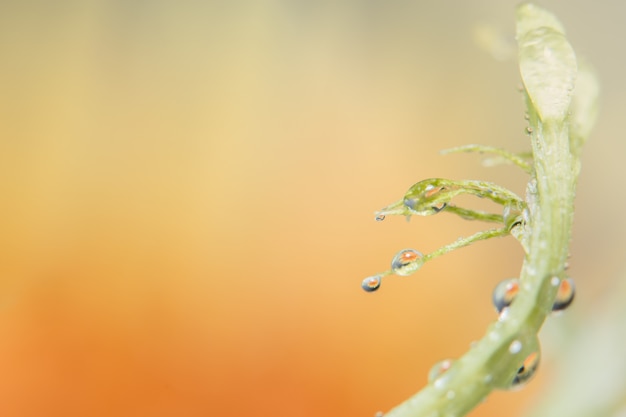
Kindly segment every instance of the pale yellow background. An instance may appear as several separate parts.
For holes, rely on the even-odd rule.
[[[121,1],[1,2],[0,14],[0,416],[34,416],[369,416],[398,404],[425,384],[429,367],[440,359],[460,356],[496,316],[490,303],[491,290],[500,279],[518,275],[523,253],[510,238],[481,243],[435,261],[411,278],[389,278],[378,293],[366,294],[359,288],[362,278],[387,268],[394,253],[410,246],[425,252],[484,227],[444,214],[428,218],[374,220],[372,212],[397,199],[417,180],[435,176],[492,180],[523,194],[526,177],[514,167],[481,168],[478,155],[438,156],[438,149],[476,142],[522,151],[528,149],[516,60],[499,61],[478,46],[473,36],[476,25],[487,24],[513,42],[514,1],[248,1],[143,2]],[[625,58],[623,43],[626,8],[621,2],[548,1],[541,3],[559,14],[577,51],[595,64],[603,82],[602,115],[584,154],[570,271],[578,286],[577,300],[562,322],[590,312],[622,268],[625,225],[623,218]],[[492,395],[471,416],[518,416],[549,380],[551,369],[549,357],[528,389]],[[466,198],[473,207],[495,208]]]

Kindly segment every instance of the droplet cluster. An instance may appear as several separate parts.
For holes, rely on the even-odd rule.
[[[365,278],[361,284],[362,289],[368,292],[372,292],[378,290],[381,284],[383,276],[393,273],[400,276],[407,276],[418,270],[423,265],[423,256],[421,252],[413,249],[404,249],[397,253],[392,260],[391,265],[391,270],[387,271],[383,273]]]
[[[520,289],[520,283],[518,278],[511,278],[502,281],[495,287],[492,296],[493,305],[500,314],[504,313],[504,310],[512,304]],[[554,276],[551,280],[551,284],[558,287],[557,294],[552,309],[555,312],[565,310],[572,302],[575,295],[575,289],[573,279],[569,277],[561,279]]]

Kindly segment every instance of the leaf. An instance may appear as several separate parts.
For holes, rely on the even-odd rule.
[[[572,47],[566,39],[562,25],[552,14],[536,6],[529,4],[523,4],[517,8],[517,39],[519,47],[519,62],[522,79],[529,97],[542,121],[552,120],[563,121],[567,116],[576,81],[577,69],[576,57]]]

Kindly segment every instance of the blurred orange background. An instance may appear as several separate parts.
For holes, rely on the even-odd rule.
[[[470,143],[484,143],[519,151],[528,149],[515,59],[500,62],[478,47],[472,34],[477,24],[491,25],[512,43],[515,2],[295,1],[124,2],[95,0],[86,2],[4,2],[0,7],[0,187],[3,196],[0,223],[0,416],[372,416],[403,401],[424,385],[430,366],[441,359],[460,356],[496,316],[490,303],[491,290],[501,279],[518,275],[523,253],[511,238],[481,243],[432,262],[411,278],[388,278],[377,293],[366,294],[359,288],[362,278],[386,269],[395,252],[411,246],[425,253],[485,227],[449,216],[374,221],[373,212],[400,198],[411,184],[427,177],[472,178],[495,181],[523,195],[526,176],[512,167],[481,168],[478,155],[438,156],[439,149]],[[623,178],[624,141],[619,137],[623,117],[625,53],[614,44],[624,37],[624,4],[545,1],[566,25],[575,48],[597,66],[605,89],[601,120],[584,156],[572,253],[572,269],[579,291],[571,316],[588,312],[620,268],[624,244],[623,197],[615,195],[615,178]],[[547,381],[551,367],[548,359],[534,382],[521,392],[493,394],[471,416],[519,415]]]

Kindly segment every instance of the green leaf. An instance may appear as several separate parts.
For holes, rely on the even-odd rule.
[[[554,120],[563,121],[567,116],[576,80],[577,70],[576,56],[571,46],[565,37],[562,25],[552,14],[536,6],[529,4],[523,4],[517,8],[517,37],[519,48],[519,62],[522,79],[529,97],[542,121]]]

